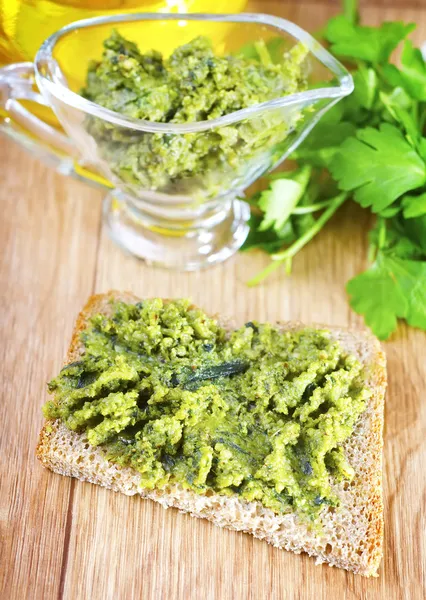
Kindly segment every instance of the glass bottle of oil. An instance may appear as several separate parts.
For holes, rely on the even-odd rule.
[[[68,23],[78,20],[101,15],[111,15],[120,13],[147,12],[181,13],[190,12],[238,13],[244,9],[248,0],[0,0],[0,65],[21,61],[33,60],[36,52],[45,38]],[[176,46],[180,40],[176,40]]]

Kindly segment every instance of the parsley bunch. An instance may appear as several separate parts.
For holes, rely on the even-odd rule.
[[[364,316],[366,322],[380,339],[386,339],[396,328],[398,318],[405,319],[408,324],[426,330],[426,63],[421,51],[406,38],[416,25],[399,22],[387,22],[376,28],[358,25],[356,3],[350,0],[345,3],[345,13],[330,19],[322,33],[332,52],[351,68],[355,86],[353,94],[340,102],[328,112],[292,157],[298,162],[295,170],[269,176],[269,188],[251,198],[251,204],[256,208],[252,216],[250,234],[243,249],[260,248],[271,255],[272,263],[248,283],[254,286],[282,264],[289,273],[293,256],[316,235],[341,205],[350,198],[376,215],[376,223],[370,234],[369,266],[365,271],[349,281],[346,286],[352,308]],[[390,62],[391,53],[403,43],[399,68]]]

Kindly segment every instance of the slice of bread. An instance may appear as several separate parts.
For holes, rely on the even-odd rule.
[[[121,467],[107,460],[102,447],[91,447],[84,434],[78,434],[69,430],[59,421],[47,421],[41,432],[36,454],[43,465],[57,473],[104,486],[128,495],[138,494],[161,503],[165,508],[175,507],[194,516],[207,519],[219,526],[247,532],[278,547],[298,553],[303,551],[316,558],[317,563],[326,563],[366,576],[375,576],[382,556],[383,528],[382,476],[383,416],[386,375],[385,356],[377,340],[366,332],[329,327],[333,337],[338,340],[343,348],[357,357],[365,367],[366,384],[372,391],[367,408],[360,418],[351,437],[344,443],[344,450],[356,474],[351,483],[343,482],[333,486],[340,499],[339,508],[325,507],[321,515],[322,529],[312,528],[294,513],[277,514],[257,502],[248,502],[236,496],[227,496],[211,493],[200,495],[177,484],[170,485],[160,490],[144,490],[139,486],[140,476],[134,469]],[[111,314],[110,300],[133,302],[140,300],[130,293],[109,292],[108,294],[92,296],[78,318],[65,364],[76,360],[84,351],[80,339],[80,332],[84,330],[91,315],[98,313]],[[301,323],[279,323],[283,330],[301,328]],[[222,326],[229,330],[236,326],[230,319],[219,319]]]

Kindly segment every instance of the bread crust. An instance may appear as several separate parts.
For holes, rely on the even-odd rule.
[[[130,468],[124,468],[106,460],[102,447],[93,448],[89,445],[85,436],[71,431],[58,421],[46,421],[42,429],[36,453],[43,465],[57,473],[88,481],[128,495],[138,494],[161,503],[165,508],[174,507],[193,516],[207,519],[219,526],[247,532],[278,547],[298,553],[303,551],[316,558],[317,564],[324,562],[366,576],[376,576],[382,556],[383,536],[382,463],[384,398],[386,386],[386,359],[379,342],[369,333],[354,329],[327,327],[334,338],[338,339],[344,349],[356,355],[365,367],[366,385],[373,391],[366,410],[361,416],[351,437],[345,443],[343,448],[356,473],[352,482],[332,485],[340,500],[340,506],[337,510],[326,506],[321,515],[322,532],[313,529],[293,512],[278,515],[258,502],[248,502],[236,496],[222,496],[218,494],[200,495],[177,484],[171,484],[160,490],[145,490],[140,488],[138,472]],[[107,314],[111,312],[110,301],[115,300],[134,302],[140,300],[130,292],[111,291],[106,294],[92,296],[77,318],[65,364],[78,359],[84,350],[79,335],[86,327],[91,315],[101,312]],[[222,326],[229,330],[236,326],[232,320],[218,317]],[[278,323],[282,329],[299,329],[302,323]]]

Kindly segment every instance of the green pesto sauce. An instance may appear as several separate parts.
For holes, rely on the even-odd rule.
[[[306,89],[304,61],[308,50],[297,44],[275,64],[266,45],[260,41],[253,45],[254,58],[241,55],[217,56],[210,40],[199,36],[187,44],[176,48],[167,60],[155,50],[142,54],[136,45],[114,31],[104,43],[104,53],[100,62],[92,62],[88,69],[86,86],[81,94],[98,104],[128,117],[163,123],[188,123],[214,119],[254,105]],[[107,162],[113,174],[125,182],[139,187],[166,192],[187,193],[200,188],[209,196],[223,190],[227,173],[231,182],[237,175],[244,177],[248,170],[259,171],[259,164],[250,164],[251,159],[273,162],[281,152],[277,149],[294,127],[301,115],[296,112],[269,111],[255,118],[201,132],[175,135],[137,132],[91,117],[87,120],[87,129],[96,141],[101,155]]]
[[[81,337],[85,350],[80,360],[66,366],[48,386],[55,399],[45,404],[44,413],[48,419],[59,419],[71,430],[86,433],[90,445],[103,447],[111,461],[137,469],[144,488],[160,488],[175,481],[203,495],[208,489],[220,494],[236,494],[249,501],[256,500],[278,513],[292,510],[314,519],[325,505],[337,505],[331,483],[353,478],[353,470],[345,458],[341,445],[351,434],[358,418],[365,408],[369,392],[363,386],[361,365],[354,357],[343,352],[326,330],[305,329],[283,332],[269,324],[249,323],[228,335],[215,321],[183,299],[164,304],[159,298],[135,304],[113,303],[112,316],[95,315]]]

